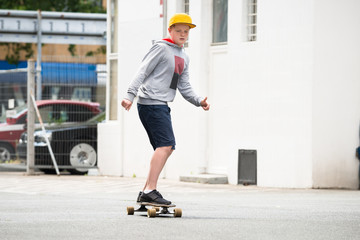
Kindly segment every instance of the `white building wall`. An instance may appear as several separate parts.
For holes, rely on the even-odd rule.
[[[107,175],[128,176],[146,176],[147,172],[147,168],[152,151],[147,139],[146,134],[137,115],[137,107],[135,102],[130,112],[125,112],[121,106],[121,101],[126,93],[128,86],[147,51],[151,48],[152,40],[156,40],[162,37],[162,20],[160,17],[160,5],[158,0],[136,0],[130,1],[118,0],[118,84],[118,116],[117,120],[108,121],[107,123],[99,124],[99,147],[98,164],[101,174]]]
[[[314,2],[315,15],[314,42],[314,55],[315,63],[314,67],[313,114],[313,173],[314,187],[327,188],[331,187],[342,188],[359,188],[358,177],[359,162],[355,156],[355,150],[359,143],[360,107],[360,1],[354,0],[337,1],[333,0],[318,0]]]
[[[139,0],[134,1],[119,1],[123,16],[119,16],[119,70],[119,102],[123,99],[127,91],[128,87],[134,76],[143,58],[152,46],[152,41],[157,40],[162,37],[162,20],[160,17],[160,5],[158,0],[149,0],[145,1]],[[124,169],[123,176],[146,176],[152,152],[153,152],[148,140],[146,133],[138,117],[137,106],[136,101],[129,112],[126,112],[119,103],[120,108],[119,112],[120,116],[119,120],[123,127],[123,156],[122,160]]]
[[[342,187],[353,188],[358,184],[356,171],[358,166],[353,152],[359,142],[358,135],[360,110],[359,87],[359,35],[356,26],[359,21],[357,14],[359,2],[349,0],[346,5],[338,1],[268,0],[258,0],[258,37],[256,42],[246,42],[246,8],[245,1],[229,0],[228,31],[228,45],[211,46],[212,32],[212,0],[207,0],[190,1],[190,14],[197,27],[191,30],[189,44],[186,51],[190,57],[190,82],[200,95],[209,97],[211,110],[206,112],[189,104],[178,94],[174,102],[170,104],[177,145],[161,176],[176,179],[181,175],[195,173],[223,173],[228,175],[230,184],[237,184],[238,149],[257,149],[258,165],[258,186],[307,188],[312,187]],[[146,176],[152,151],[145,132],[138,118],[136,104],[128,113],[120,108],[120,102],[141,60],[151,46],[151,40],[163,38],[162,20],[159,16],[159,0],[120,1],[119,24],[119,113],[118,124],[107,125],[107,131],[98,134],[107,138],[99,140],[103,146],[108,142],[112,147],[100,156],[99,164],[103,166],[115,166],[117,170],[99,167],[103,175],[115,172],[125,176]],[[168,17],[180,10],[182,1],[168,0]],[[340,41],[350,32],[355,32],[355,38]],[[110,137],[111,127],[121,136]],[[337,10],[342,5],[341,12],[350,16],[342,18]],[[335,26],[330,29],[329,22]]]
[[[210,166],[219,172],[222,162],[228,174],[230,183],[237,184],[237,167],[238,149],[256,149],[258,153],[258,185],[262,186],[285,187],[311,187],[311,93],[312,71],[312,2],[300,1],[258,1],[258,40],[254,42],[245,42],[243,23],[245,11],[243,1],[229,0],[229,33],[227,46],[214,46],[210,48],[212,65],[210,66],[211,92],[210,101],[213,101],[210,124],[211,140]]]

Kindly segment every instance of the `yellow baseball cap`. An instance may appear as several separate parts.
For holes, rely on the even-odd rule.
[[[196,25],[192,23],[192,19],[191,18],[188,14],[182,13],[176,13],[170,18],[168,27],[170,27],[175,24],[183,24],[187,25],[191,28],[195,28],[196,26]]]

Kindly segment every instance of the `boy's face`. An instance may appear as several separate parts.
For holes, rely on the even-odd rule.
[[[187,25],[183,24],[176,24],[174,25],[168,29],[171,39],[179,46],[183,46],[186,41],[187,41],[190,29],[191,28]]]

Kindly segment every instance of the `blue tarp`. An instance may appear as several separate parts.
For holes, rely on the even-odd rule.
[[[59,85],[67,84],[93,86],[97,86],[96,64],[72,63],[62,63],[44,62],[41,64],[42,68],[42,84],[46,85],[51,84],[61,84]],[[26,84],[26,73],[9,73],[5,74],[0,74],[0,83],[9,83],[7,84],[15,83]],[[4,70],[18,68],[27,68],[27,62],[20,62],[18,66],[8,64],[6,61],[0,61],[0,70]]]
[[[14,65],[10,64],[6,61],[2,60],[0,60],[0,70],[6,70],[20,68],[27,68],[27,62],[25,61],[20,61],[18,65]]]

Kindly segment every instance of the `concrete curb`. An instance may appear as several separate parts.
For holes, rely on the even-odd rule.
[[[194,175],[180,176],[180,181],[185,182],[190,182],[208,184],[228,184],[228,178],[226,175],[208,174],[197,174],[199,175]]]

